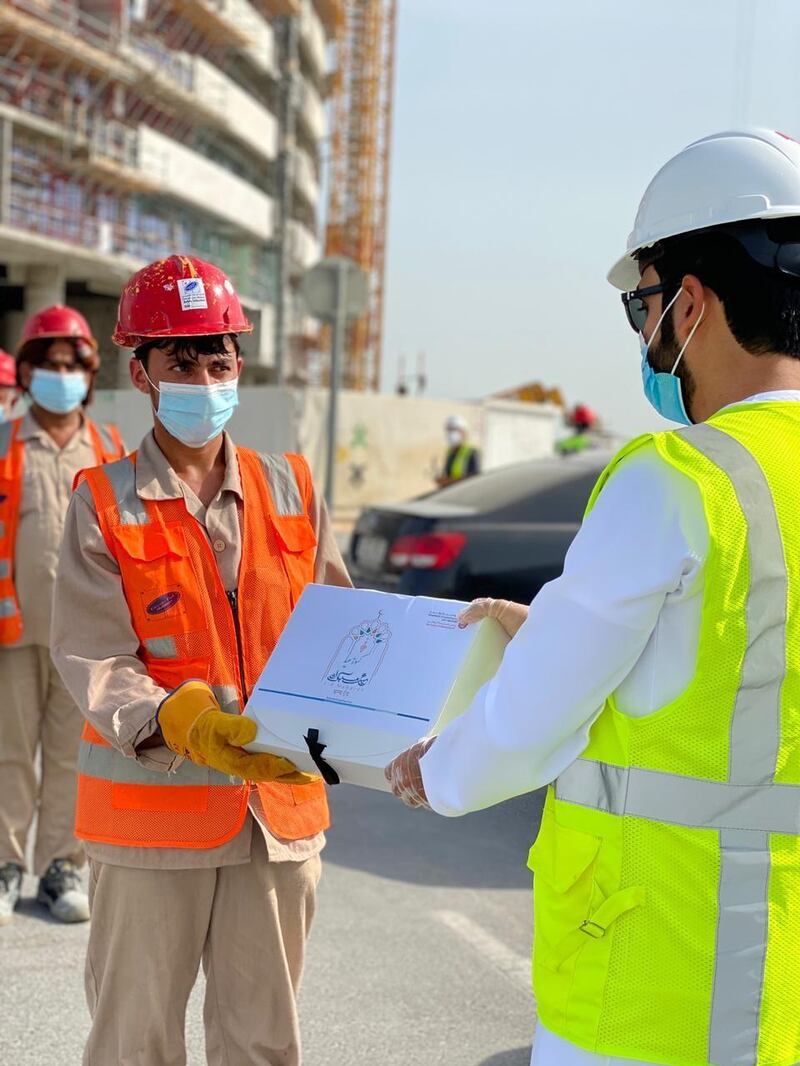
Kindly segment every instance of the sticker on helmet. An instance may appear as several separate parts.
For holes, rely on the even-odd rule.
[[[180,295],[181,307],[183,311],[199,309],[205,309],[208,307],[204,283],[201,278],[188,278],[186,279],[178,279],[177,283]]]

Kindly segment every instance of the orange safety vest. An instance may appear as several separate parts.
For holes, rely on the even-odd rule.
[[[0,424],[0,646],[14,644],[22,635],[23,623],[14,580],[14,561],[22,493],[25,449],[25,444],[19,437],[19,430],[22,422],[20,418]],[[126,453],[118,429],[110,424],[100,426],[87,419],[86,424],[94,448],[97,464],[114,462]]]
[[[242,550],[237,592],[225,592],[214,553],[203,527],[188,513],[183,498],[159,501],[141,500],[136,491],[136,455],[85,473],[105,542],[118,565],[133,627],[139,640],[138,655],[156,684],[169,691],[191,678],[208,682],[225,712],[240,713],[305,586],[314,580],[317,538],[308,514],[313,490],[309,468],[300,456],[261,455],[248,449],[237,448],[244,504],[241,512]],[[79,838],[122,846],[186,848],[214,848],[236,836],[246,819],[250,785],[187,760],[170,773],[151,772],[113,747],[86,722],[79,752],[76,833]],[[278,837],[289,841],[313,835],[330,824],[325,786],[321,781],[304,786],[268,782],[257,786],[269,829]]]

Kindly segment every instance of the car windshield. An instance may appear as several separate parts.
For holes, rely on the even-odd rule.
[[[597,464],[567,459],[553,459],[513,464],[450,485],[426,497],[432,503],[470,508],[477,513],[491,512],[506,515],[517,520],[548,522],[567,522],[580,521],[593,486],[605,464],[599,457]]]

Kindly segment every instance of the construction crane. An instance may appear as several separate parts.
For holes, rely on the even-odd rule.
[[[337,34],[337,69],[334,85],[330,189],[325,253],[330,256],[348,256],[361,266],[369,277],[369,305],[366,314],[349,328],[343,374],[343,386],[359,390],[376,390],[380,387],[382,346],[385,260],[395,56],[397,0],[346,0]]]

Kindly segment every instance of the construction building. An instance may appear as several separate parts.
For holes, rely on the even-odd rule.
[[[146,262],[174,252],[199,255],[220,264],[233,278],[257,329],[246,345],[250,379],[291,379],[294,356],[315,342],[315,324],[305,316],[295,294],[297,276],[320,257],[321,156],[325,139],[331,45],[344,21],[343,0],[0,0],[0,346],[14,349],[24,315],[47,304],[67,301],[86,314],[103,346],[103,386],[112,387],[128,378],[124,361],[110,342],[117,297],[126,278]]]

